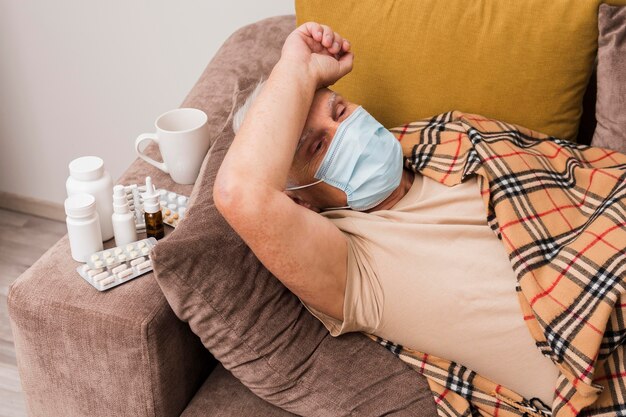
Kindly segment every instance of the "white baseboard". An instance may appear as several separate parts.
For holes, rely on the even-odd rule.
[[[65,221],[66,216],[62,204],[52,202],[2,191],[0,191],[0,208],[6,209],[33,215],[58,221]]]

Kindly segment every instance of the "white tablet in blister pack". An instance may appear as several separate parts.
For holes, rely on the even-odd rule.
[[[77,272],[88,282],[94,287],[100,291],[104,291],[131,280],[148,272],[152,271],[152,262],[148,256],[143,256],[129,261],[124,262],[112,267],[92,268],[87,264],[83,264],[77,268]]]

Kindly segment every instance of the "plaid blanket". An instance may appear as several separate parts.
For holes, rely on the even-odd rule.
[[[390,130],[401,142],[407,167],[449,186],[454,186],[470,176],[477,175],[486,210],[487,223],[504,245],[517,279],[511,286],[517,293],[525,322],[541,353],[550,358],[559,370],[552,404],[544,407],[538,399],[528,399],[477,374],[463,365],[401,346],[372,335],[367,335],[384,346],[427,378],[441,416],[611,416],[626,416],[626,365],[624,340],[626,336],[626,300],[624,280],[626,276],[626,155],[609,150],[581,145],[542,134],[523,127],[453,110],[430,119],[407,124]]]

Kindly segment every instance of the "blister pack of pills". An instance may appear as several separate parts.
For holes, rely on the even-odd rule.
[[[146,273],[152,271],[152,263],[149,256],[142,256],[132,260],[121,263],[115,266],[109,266],[98,268],[93,268],[88,264],[84,264],[78,267],[77,271],[80,275],[84,279],[95,288],[100,291],[104,291],[119,285],[133,279]]]
[[[135,225],[137,230],[140,231],[145,229],[145,221],[143,207],[143,198],[141,194],[146,191],[145,185],[132,184],[127,186],[124,186],[124,188],[130,211],[133,213],[135,220]]]
[[[156,191],[159,195],[159,199],[164,223],[172,227],[176,227],[178,223],[186,214],[188,202],[188,197],[165,189],[157,189]],[[128,201],[129,207],[135,218],[135,224],[138,231],[145,230],[145,223],[142,194],[147,190],[145,185],[132,184],[125,186],[126,197]]]
[[[158,190],[163,220],[164,224],[174,227],[176,227],[179,221],[185,217],[188,203],[188,197],[183,195],[168,191],[164,189]]]
[[[152,248],[157,242],[156,238],[150,237],[151,238],[144,239],[121,246],[97,252],[91,255],[87,262],[88,267],[94,270],[106,267],[113,267],[117,265],[128,261],[132,261],[137,258],[147,256]]]

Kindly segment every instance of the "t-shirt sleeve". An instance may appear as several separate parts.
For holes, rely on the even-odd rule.
[[[345,333],[361,331],[371,333],[378,327],[382,313],[383,300],[382,289],[378,281],[374,262],[369,255],[366,245],[353,235],[345,234],[348,244],[347,277],[343,311],[344,318],[343,322],[334,318],[303,303],[306,308],[318,319],[323,323],[332,336],[338,336]]]

